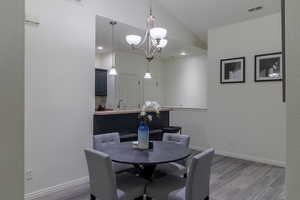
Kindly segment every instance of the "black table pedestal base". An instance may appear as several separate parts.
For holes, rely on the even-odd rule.
[[[145,179],[150,182],[152,181],[153,175],[157,164],[137,165],[138,164],[134,165],[137,172],[138,176]],[[152,200],[152,198],[148,196],[147,195],[147,185],[149,184],[146,184],[145,187],[144,196],[141,196],[135,199],[136,200]]]
[[[152,198],[147,196],[146,199],[143,198],[145,197],[142,196],[137,198],[134,200],[152,200]]]
[[[139,176],[140,177],[145,179],[149,181],[152,181],[153,176],[156,166],[155,164],[142,165],[138,165],[136,164],[134,165],[137,172]]]

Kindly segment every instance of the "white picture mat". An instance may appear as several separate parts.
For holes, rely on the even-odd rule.
[[[245,71],[244,63],[244,59],[240,58],[242,59],[235,59],[224,61],[222,61],[222,82],[226,83],[227,82],[239,82],[243,81],[244,77],[244,69]],[[241,64],[241,72],[240,70],[241,74],[240,79],[232,79],[226,80],[225,77],[225,65],[229,63],[237,63],[235,62],[240,62]]]
[[[268,55],[259,57],[256,58],[256,79],[259,80],[276,80],[279,78],[277,77],[260,77],[260,60],[268,59],[273,58],[278,58],[279,56],[280,60],[280,76],[282,79],[282,69],[283,63],[282,58],[282,54],[276,54],[272,55]]]

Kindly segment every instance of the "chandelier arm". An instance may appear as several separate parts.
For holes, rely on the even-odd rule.
[[[148,33],[145,43],[145,49],[147,53],[146,57],[147,56],[148,57],[152,55],[152,50],[153,44],[151,38],[151,37]]]
[[[142,48],[142,47],[145,43],[147,39],[147,38],[146,36],[143,42],[143,45],[140,45],[134,48],[138,49],[143,50],[147,58],[148,57],[154,57],[156,53],[161,51],[162,48],[158,47],[158,44],[153,44],[150,40],[149,43],[145,48]],[[150,45],[152,46],[147,46]]]
[[[146,58],[151,57],[151,55],[149,55],[149,53],[146,48],[143,48],[143,50],[145,54]]]
[[[151,48],[148,56],[150,57],[154,57],[155,53],[155,49],[153,47],[152,50]]]
[[[153,45],[149,51],[148,53],[145,49],[145,51],[146,57],[151,58],[153,58],[154,57],[157,50],[157,47],[156,49]]]
[[[158,46],[159,44],[157,42],[156,44],[152,44],[152,48],[155,49],[160,48]]]
[[[154,48],[152,54],[154,56],[160,48]]]
[[[149,35],[149,30],[147,29],[145,33],[144,37],[141,43],[134,48],[141,48],[145,43],[147,39],[148,33]]]
[[[146,58],[148,59],[149,58],[153,58],[153,55],[151,54],[147,54],[149,53],[145,51]]]
[[[153,57],[156,51],[157,47],[153,45],[151,48],[150,52]]]

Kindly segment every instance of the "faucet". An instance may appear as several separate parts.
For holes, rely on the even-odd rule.
[[[123,99],[119,99],[117,107],[119,110],[121,108],[121,104],[124,100]]]

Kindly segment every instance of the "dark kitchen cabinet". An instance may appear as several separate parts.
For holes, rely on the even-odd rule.
[[[95,96],[107,96],[107,70],[100,69],[96,69],[95,74]]]

